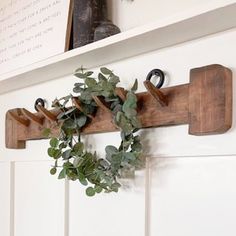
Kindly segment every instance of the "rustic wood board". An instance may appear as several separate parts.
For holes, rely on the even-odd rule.
[[[190,83],[161,89],[157,92],[162,93],[169,103],[165,107],[148,92],[137,93],[138,103],[138,116],[143,128],[164,126],[184,124],[189,124],[189,133],[193,135],[201,135],[218,134],[226,132],[232,126],[232,74],[230,70],[220,65],[211,65],[203,67],[192,69],[190,73]],[[25,148],[25,140],[32,140],[44,138],[42,133],[45,128],[50,128],[53,135],[58,136],[60,124],[45,118],[42,125],[32,121],[26,126],[21,124],[12,117],[10,113],[18,113],[19,117],[24,118],[24,115],[19,113],[19,109],[12,109],[7,112],[6,117],[6,147],[16,149]],[[112,114],[108,111],[98,108],[96,115],[92,121],[83,129],[83,133],[87,134],[117,131],[117,129],[113,123],[112,118]],[[38,117],[43,118],[42,114],[35,113]],[[57,115],[58,111],[53,110],[52,113]]]
[[[213,65],[200,68],[192,69],[190,73],[189,104],[189,112],[190,116],[189,127],[189,133],[195,135],[214,134],[218,134],[226,132],[231,126],[232,122],[232,72],[228,69],[222,66],[218,65]]]

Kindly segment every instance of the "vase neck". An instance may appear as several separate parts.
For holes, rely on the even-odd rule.
[[[108,16],[107,1],[105,0],[100,0],[100,4],[101,8],[100,6],[101,11],[101,15],[100,19],[101,21],[105,21],[108,20]]]

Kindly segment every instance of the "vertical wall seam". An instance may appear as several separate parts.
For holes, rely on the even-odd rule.
[[[64,187],[65,185],[64,198],[65,196],[64,203],[64,236],[69,236],[69,180],[67,179],[65,179],[65,183]]]
[[[10,162],[10,226],[10,236],[14,236],[15,234],[15,162],[11,161],[13,162]]]
[[[146,157],[146,161],[145,176],[145,236],[150,236],[150,158],[148,157]]]

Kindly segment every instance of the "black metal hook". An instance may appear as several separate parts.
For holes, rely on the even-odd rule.
[[[45,103],[44,99],[40,98],[36,99],[34,106],[34,107],[37,112],[39,111],[37,107],[37,105],[42,105],[40,106],[45,107]]]
[[[156,88],[161,88],[163,86],[165,79],[165,75],[163,71],[159,69],[153,69],[153,70],[149,72],[146,78],[146,80],[152,81],[151,80],[151,79],[154,75],[159,77],[159,81],[156,86]]]

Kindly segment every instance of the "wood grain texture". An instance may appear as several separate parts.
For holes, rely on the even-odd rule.
[[[220,65],[212,65],[204,67],[192,69],[190,73],[190,84],[187,84],[165,88],[159,90],[168,103],[166,106],[156,101],[156,98],[148,92],[137,93],[138,105],[138,117],[143,128],[185,124],[189,124],[189,133],[193,135],[203,135],[223,133],[227,131],[231,126],[232,122],[232,74],[230,70]],[[35,122],[30,122],[28,126],[23,125],[12,117],[8,111],[6,117],[6,147],[11,148],[25,148],[25,140],[32,140],[44,138],[42,134],[45,128],[50,128],[54,136],[58,136],[60,126],[54,118],[59,114],[58,110],[47,111],[40,109],[40,112],[33,114],[41,119],[44,117],[42,125]],[[96,113],[89,124],[83,129],[83,133],[87,134],[117,131],[117,127],[114,124],[111,112],[104,104],[100,105]],[[9,112],[15,112],[19,109],[14,109]],[[51,115],[45,115],[45,112]]]
[[[189,105],[190,118],[189,127],[189,133],[195,135],[214,134],[218,134],[226,132],[231,126],[232,122],[232,72],[228,69],[220,65],[212,65],[203,67],[192,69],[190,73]]]
[[[145,87],[148,91],[161,106],[166,106],[168,105],[168,101],[164,94],[159,90],[161,89],[156,88],[149,80],[145,80],[147,81],[143,81],[145,82],[143,83]]]
[[[18,131],[23,130],[24,130],[24,126],[20,124],[15,120],[12,117],[9,112],[6,113],[5,128],[5,144],[6,148],[15,149],[24,149],[25,147],[25,140],[19,140]]]
[[[29,120],[33,121],[41,125],[43,124],[43,118],[38,116],[39,115],[36,115],[27,110],[28,109],[22,108],[21,111],[24,116]]]

